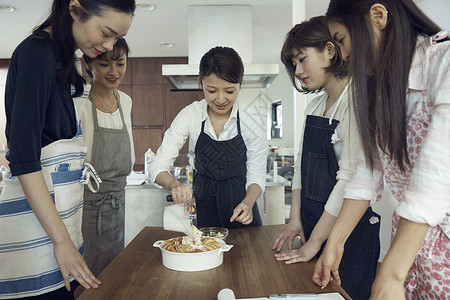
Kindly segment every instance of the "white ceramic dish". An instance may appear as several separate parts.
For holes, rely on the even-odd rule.
[[[219,239],[215,238],[216,241],[220,243],[222,247],[218,249],[210,251],[193,253],[181,253],[169,251],[162,248],[165,241],[163,240],[156,241],[153,245],[155,247],[160,248],[162,255],[162,262],[165,267],[172,270],[190,272],[201,271],[210,269],[215,268],[219,266],[223,263],[223,253],[229,251],[234,245],[228,245],[223,241]]]

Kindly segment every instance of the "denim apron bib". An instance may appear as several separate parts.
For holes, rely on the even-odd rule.
[[[97,172],[102,179],[100,190],[95,194],[85,188],[84,197],[83,220],[82,229],[85,247],[84,259],[94,275],[98,276],[120,252],[124,246],[124,226],[126,177],[132,168],[130,139],[120,102],[116,93],[115,94],[123,126],[122,129],[103,128],[98,125],[98,119],[95,98],[91,88],[90,97],[92,101],[92,105],[94,124],[94,133],[91,164],[96,167]]]
[[[333,189],[337,182],[336,178],[339,168],[333,144],[340,140],[336,131],[339,121],[333,118],[349,85],[347,85],[336,104],[330,119],[309,114],[306,119],[303,142],[303,148],[301,160],[301,217],[306,240],[311,236],[312,231],[322,215],[326,203]],[[371,224],[370,218],[374,217],[381,218],[369,207],[345,244],[345,250],[339,268],[339,272],[344,290],[354,299],[369,299],[372,284],[375,277],[380,248],[379,239],[379,231],[380,223]],[[326,100],[326,94],[313,109],[311,113],[315,111],[321,102]],[[316,257],[320,256],[324,246],[323,245]]]
[[[8,172],[4,178],[4,186],[0,198],[0,298],[5,299],[34,296],[54,291],[64,286],[64,281],[58,265],[55,259],[53,243],[42,227],[28,203],[17,177]],[[93,190],[90,178],[94,179],[98,186],[100,180],[90,164],[84,163],[87,148],[82,136],[80,124],[78,117],[83,101],[77,101],[73,98],[77,123],[77,133],[73,138],[58,140],[42,148],[41,153],[41,163],[42,171],[49,193],[62,220],[66,227],[73,242],[81,254],[83,253],[83,241],[81,231],[83,196],[83,184],[87,184]],[[82,97],[87,98],[86,93]],[[70,276],[72,282],[74,277]]]
[[[199,227],[210,226],[215,226],[232,228],[248,226],[236,221],[232,222],[229,221],[233,213],[234,208],[243,201],[246,195],[246,175],[247,171],[246,164],[247,160],[246,153],[247,149],[241,133],[239,111],[237,114],[237,127],[238,135],[231,139],[224,141],[218,141],[214,140],[204,132],[205,121],[203,121],[201,131],[195,147],[195,163],[196,171],[194,175],[193,186],[194,197],[197,205],[197,224]],[[250,225],[258,226],[263,224],[262,223],[256,201],[252,209],[253,215],[253,221]]]

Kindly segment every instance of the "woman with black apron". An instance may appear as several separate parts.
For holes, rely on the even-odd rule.
[[[81,119],[81,125],[88,150],[86,160],[94,166],[102,181],[98,193],[93,193],[85,187],[84,193],[82,230],[84,242],[84,257],[88,266],[95,275],[99,275],[124,247],[125,188],[127,175],[131,172],[134,162],[134,150],[131,129],[131,98],[117,89],[125,74],[129,49],[125,40],[121,38],[116,43],[112,51],[107,51],[94,59],[84,56],[87,72],[92,78],[89,96],[90,101],[86,101],[85,106]]]
[[[252,108],[239,109],[237,99],[242,81],[244,69],[240,56],[232,49],[225,47],[214,47],[201,58],[199,80],[205,95],[205,100],[197,101],[186,107],[178,114],[165,134],[163,142],[150,166],[151,181],[169,190],[175,203],[189,202],[195,199],[197,208],[197,226],[202,226],[239,227],[245,225],[262,225],[256,201],[265,188],[267,141],[264,124],[256,122],[254,117],[257,111]],[[186,185],[170,176],[170,169],[188,137],[190,154],[195,158],[195,172],[192,186]]]
[[[306,109],[307,114],[302,141],[295,165],[295,173],[292,183],[293,196],[290,222],[282,232],[278,234],[273,247],[279,251],[287,240],[290,250],[275,254],[276,259],[288,263],[308,261],[320,253],[338,215],[343,201],[344,185],[353,177],[361,150],[354,114],[349,99],[349,81],[346,75],[346,66],[329,33],[327,19],[323,17],[316,17],[295,26],[287,35],[282,52],[282,58],[296,88],[303,93],[324,89],[326,93],[313,99]],[[339,270],[342,280],[342,286],[353,299],[368,299],[370,295],[370,288],[375,276],[380,248],[379,241],[379,216],[369,207],[346,245],[346,251]],[[292,240],[297,236],[301,236],[304,244],[299,250],[292,250]],[[303,82],[302,87],[297,87],[297,78]]]

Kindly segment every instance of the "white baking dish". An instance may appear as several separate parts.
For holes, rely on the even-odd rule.
[[[169,251],[162,248],[165,241],[163,240],[156,241],[153,245],[155,247],[160,248],[162,255],[162,262],[165,267],[172,270],[189,272],[200,271],[211,269],[220,266],[223,262],[223,253],[229,251],[234,245],[228,245],[223,241],[217,238],[213,238],[222,245],[222,247],[211,251],[192,253],[181,253]]]

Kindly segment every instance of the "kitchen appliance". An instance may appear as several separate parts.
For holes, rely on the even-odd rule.
[[[279,64],[252,64],[252,7],[248,5],[189,5],[188,22],[188,64],[166,64],[162,65],[162,74],[174,85],[175,89],[184,90],[199,90],[199,85],[198,81],[199,65],[201,58],[207,51],[216,46],[226,46],[235,49],[241,57],[244,64],[244,75],[242,88],[267,88],[279,73]]]
[[[165,241],[163,240],[156,241],[153,245],[155,247],[160,248],[162,255],[162,262],[165,267],[177,271],[181,271],[190,272],[201,271],[215,268],[219,266],[223,263],[223,253],[229,251],[234,245],[228,245],[222,240],[217,238],[213,238],[223,246],[218,249],[213,250],[204,252],[190,253],[183,253],[173,252],[166,250],[162,248]]]

